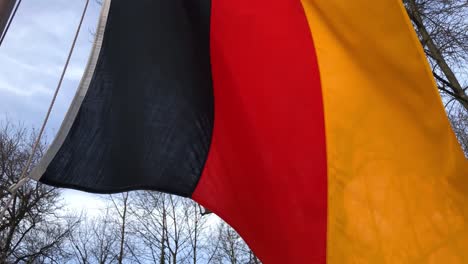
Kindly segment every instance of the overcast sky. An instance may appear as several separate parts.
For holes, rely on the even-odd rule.
[[[29,126],[39,126],[44,116],[59,78],[74,36],[85,2],[84,0],[23,0],[20,6],[4,42],[0,48],[0,112],[3,116],[7,115],[13,120],[20,120]],[[48,127],[48,133],[58,129],[83,73],[84,67],[88,59],[93,39],[91,32],[95,32],[100,8],[95,1],[91,0],[77,44],[75,49],[56,105]]]
[[[28,127],[40,127],[57,84],[68,53],[85,4],[85,0],[23,0],[0,49],[0,123],[7,118],[15,122],[21,122]],[[95,30],[99,17],[100,7],[95,0],[90,0],[90,4],[72,57],[60,92],[49,121],[46,132],[48,141],[52,140],[60,125],[74,95],[82,75],[90,53]],[[88,209],[92,211],[100,208],[104,204],[94,195],[73,191],[64,191],[64,197],[70,209]]]

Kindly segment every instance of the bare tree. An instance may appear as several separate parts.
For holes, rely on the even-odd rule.
[[[155,263],[197,263],[208,259],[207,245],[209,230],[206,225],[206,216],[202,216],[196,203],[188,199],[171,195],[154,192],[138,192],[133,199],[132,208],[130,212],[133,215],[134,221],[131,226],[131,233],[140,239],[142,245],[139,249],[144,248],[141,256],[145,256],[145,261],[151,261]]]
[[[118,262],[119,242],[119,237],[114,234],[119,233],[119,227],[110,214],[110,210],[108,208],[103,215],[91,218],[87,217],[81,218],[82,220],[78,228],[68,236],[69,244],[69,248],[75,262],[82,264],[93,263],[105,264]]]
[[[244,241],[238,234],[237,232],[224,222],[220,222],[217,227],[217,238],[212,240],[214,250],[212,250],[212,256],[210,259],[209,263],[214,263],[219,264],[223,263],[238,264],[242,263],[245,264],[257,264],[261,263],[260,261],[250,249]]]
[[[60,199],[60,194],[57,189],[34,182],[28,182],[19,189],[13,197],[12,205],[7,210],[5,219],[0,219],[0,263],[36,262],[42,260],[52,262],[65,259],[65,254],[61,247],[66,237],[74,227],[76,223],[69,222],[58,212],[62,207]],[[14,125],[8,121],[0,124],[0,204],[2,208],[6,206],[5,201],[9,197],[8,188],[17,181],[28,158],[36,135],[19,125]],[[41,155],[44,148],[42,144],[33,159],[33,164],[37,162]]]
[[[122,264],[124,257],[125,253],[126,239],[126,226],[128,219],[128,214],[127,214],[129,203],[129,196],[128,192],[117,195],[109,195],[110,199],[113,205],[113,211],[117,212],[118,219],[117,220],[120,227],[119,250],[117,259],[119,264]]]
[[[166,228],[167,212],[166,207],[161,205],[163,194],[156,192],[136,192],[132,200],[133,205],[128,212],[133,216],[134,220],[129,227],[129,232],[134,236],[138,237],[139,241],[139,250],[138,254],[141,261],[146,262],[165,264],[168,260],[166,256]]]
[[[93,237],[93,245],[91,249],[91,253],[94,260],[93,263],[97,263],[101,264],[112,263],[117,259],[117,251],[118,237],[114,235],[119,231],[114,221],[110,216],[108,211],[106,211],[106,214],[94,220],[92,225]]]
[[[454,131],[464,151],[466,157],[468,157],[468,111],[465,111],[461,109],[458,109],[451,113],[450,118],[452,125]]]
[[[192,257],[192,263],[196,264],[200,258],[201,252],[205,246],[206,238],[204,234],[206,230],[207,218],[199,205],[193,201],[188,199],[183,200],[184,205],[183,206],[188,235],[190,246],[190,253]]]
[[[403,0],[408,13],[431,65],[433,74],[437,82],[438,87],[442,94],[449,96],[449,103],[457,102],[466,110],[468,110],[468,98],[467,91],[468,87],[467,82],[463,83],[462,79],[467,79],[468,75],[468,70],[466,67],[468,60],[468,22],[466,18],[468,15],[468,0]]]
[[[71,255],[74,262],[82,264],[86,264],[90,263],[91,257],[92,242],[93,237],[92,230],[92,226],[88,222],[87,217],[79,216],[80,221],[79,226],[69,234],[68,243],[69,250]]]
[[[164,195],[166,201],[163,204],[167,205],[167,217],[166,226],[167,228],[166,245],[169,252],[171,261],[173,264],[185,262],[188,255],[183,253],[186,249],[188,245],[189,239],[189,235],[186,217],[187,217],[185,208],[183,208],[187,205],[183,203],[183,198],[172,195]]]

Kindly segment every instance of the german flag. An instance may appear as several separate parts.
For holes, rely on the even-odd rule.
[[[104,4],[95,44],[87,69],[71,107],[54,142],[31,176],[46,184],[100,193],[110,193],[141,189],[161,191],[192,198],[217,214],[235,228],[264,263],[468,263],[468,163],[451,129],[422,49],[400,0],[196,0],[141,0],[135,1],[113,0]]]

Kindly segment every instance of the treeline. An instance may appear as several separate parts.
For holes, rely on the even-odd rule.
[[[110,206],[101,215],[93,217],[77,217],[81,220],[65,240],[67,253],[74,263],[209,263],[260,263],[236,232],[224,223],[209,215],[204,215],[204,210],[191,200],[156,192],[145,192],[141,191],[112,195],[107,198]]]
[[[261,263],[234,230],[191,200],[158,192],[141,191],[102,196],[108,206],[98,215],[88,215],[84,212],[70,212],[66,209],[59,190],[30,180],[16,192],[12,204],[7,210],[5,217],[0,223],[0,263],[157,263],[161,264],[190,263]],[[17,181],[28,158],[35,135],[22,127],[5,122],[0,125],[0,206],[3,208],[9,195],[8,188]],[[37,162],[42,154],[45,146],[41,146],[33,159],[33,163]]]

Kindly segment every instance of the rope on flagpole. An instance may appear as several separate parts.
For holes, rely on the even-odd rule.
[[[89,2],[89,0],[87,0],[85,5],[73,40],[72,45],[69,51],[66,62],[64,66],[58,83],[56,88],[52,99],[45,117],[38,135],[34,143],[33,147],[26,163],[23,169],[20,177],[18,182],[14,184],[9,188],[10,196],[7,200],[5,205],[0,212],[0,222],[2,221],[7,211],[15,197],[18,189],[22,187],[28,180],[27,173],[30,167],[35,153],[38,147],[53,107],[55,103],[58,93],[60,89],[67,69],[74,49],[76,44],[79,33],[87,10]]]

